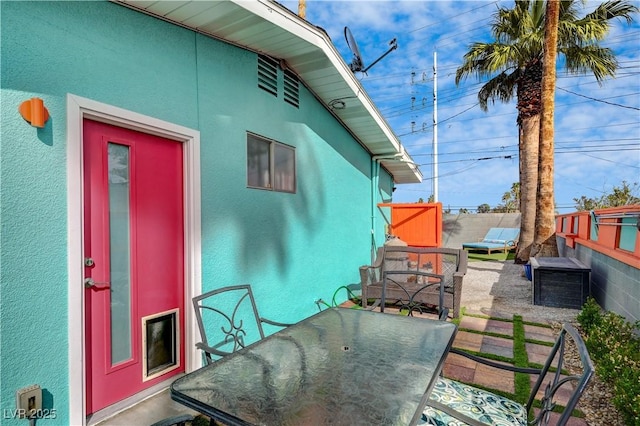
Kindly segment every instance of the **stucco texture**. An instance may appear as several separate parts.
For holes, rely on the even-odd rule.
[[[372,210],[383,225],[372,196],[390,198],[392,179],[382,170],[379,189],[371,190],[371,157],[302,84],[299,109],[257,88],[257,55],[108,2],[1,2],[1,115],[0,177],[1,216],[0,411],[15,409],[15,390],[37,382],[44,390],[44,408],[56,409],[56,420],[39,420],[37,424],[69,424],[69,372],[78,367],[68,363],[68,287],[83,284],[69,282],[67,270],[67,210],[66,97],[69,93],[200,131],[202,216],[202,291],[238,283],[252,283],[262,314],[283,321],[296,321],[317,311],[316,298],[331,299],[337,287],[358,281],[358,266],[370,262]],[[246,135],[249,131],[296,148],[297,190],[295,194],[252,189],[246,187]],[[51,117],[42,130],[32,127],[18,115],[18,105],[31,97],[42,97]],[[19,425],[25,421],[2,418],[2,424]],[[375,232],[378,241],[382,241],[382,225]]]

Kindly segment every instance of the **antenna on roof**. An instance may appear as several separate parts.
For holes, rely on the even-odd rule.
[[[362,57],[354,37],[348,27],[345,26],[344,31],[346,41],[353,55],[352,61],[350,65],[351,72],[361,72],[365,74],[371,67],[377,63],[391,52],[397,48],[397,43],[395,38],[389,42],[390,48],[386,52],[373,62],[369,66],[365,67],[363,62]]]

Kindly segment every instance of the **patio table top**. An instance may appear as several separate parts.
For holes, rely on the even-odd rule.
[[[417,320],[407,317],[354,309],[332,308],[319,313],[177,380],[170,386],[173,399],[208,416],[230,425],[262,424],[266,425],[373,424],[414,424],[418,422],[456,334],[456,324],[434,320]]]

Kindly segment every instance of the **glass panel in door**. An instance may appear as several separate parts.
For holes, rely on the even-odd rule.
[[[111,296],[110,316],[111,320],[111,364],[115,365],[132,357],[131,316],[130,229],[130,181],[129,146],[108,143],[109,194],[110,260]]]

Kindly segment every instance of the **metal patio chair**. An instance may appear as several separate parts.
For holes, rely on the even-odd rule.
[[[425,313],[427,309],[424,303],[427,300],[430,306],[434,306],[437,311],[440,320],[447,320],[449,309],[444,306],[445,278],[443,275],[435,274],[418,270],[394,270],[392,271],[384,271],[382,279],[382,289],[380,303],[380,309],[383,313],[387,303],[393,301],[401,312],[406,312],[408,316],[414,316],[414,313],[421,314]]]
[[[272,321],[259,315],[254,296],[250,285],[244,284],[216,289],[195,297],[192,300],[202,341],[196,344],[197,349],[202,350],[206,364],[210,364],[265,337],[263,323],[283,329],[292,324]],[[281,345],[289,345],[287,369],[285,373],[278,369],[279,364],[270,359],[252,355],[247,358],[253,361],[252,367],[266,376],[260,383],[263,387],[257,387],[264,393],[265,405],[272,406],[278,404],[276,394],[278,381],[289,381],[302,387],[307,379],[307,356],[299,343],[287,335],[274,335],[269,338],[281,340]],[[246,383],[245,390],[254,389],[251,383]],[[215,420],[211,419],[210,425],[220,425]]]
[[[192,300],[202,341],[196,344],[197,349],[202,349],[207,365],[214,361],[265,337],[263,323],[279,327],[286,327],[292,324],[276,322],[263,318],[259,315],[255,300],[250,285],[244,284],[216,289],[195,297]]]
[[[452,353],[458,354],[480,363],[500,369],[516,372],[537,375],[538,379],[532,387],[527,403],[523,405],[510,399],[450,379],[442,378],[435,385],[422,418],[428,425],[449,426],[467,425],[482,426],[499,424],[520,425],[566,425],[574,409],[594,372],[594,367],[582,338],[577,330],[569,324],[565,324],[542,369],[521,368],[495,362],[466,352],[456,348],[451,349]],[[568,344],[576,345],[580,360],[579,373],[571,374],[564,369],[564,357],[565,349]],[[533,408],[535,398],[540,398],[541,408]]]

